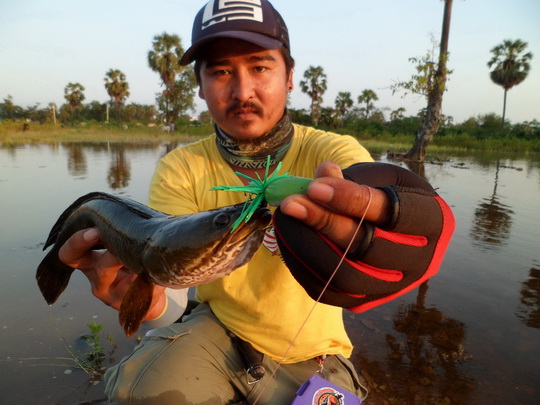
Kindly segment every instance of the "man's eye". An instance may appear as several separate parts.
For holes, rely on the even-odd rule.
[[[221,76],[228,75],[230,74],[230,70],[226,69],[219,69],[221,70],[217,70],[212,73],[216,76]]]
[[[254,68],[254,72],[255,71],[259,73],[263,72],[267,70],[267,67],[265,66],[257,66]]]

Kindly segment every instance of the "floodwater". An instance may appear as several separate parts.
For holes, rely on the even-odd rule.
[[[506,158],[482,155],[446,157],[413,169],[421,172],[453,208],[456,219],[456,232],[438,275],[403,297],[363,314],[343,313],[355,346],[352,361],[369,382],[371,392],[364,404],[540,404],[540,157]],[[48,307],[35,284],[35,270],[44,255],[41,249],[51,227],[61,212],[78,197],[92,191],[103,191],[145,202],[151,175],[158,160],[172,146],[163,144],[73,144],[21,145],[0,148],[0,379],[0,404],[83,404],[102,397],[103,386],[99,373],[132,350],[137,340],[125,338],[117,322],[117,313],[93,297],[87,280],[77,271],[57,303]],[[83,337],[91,333],[89,324],[101,325],[104,329],[94,333],[94,349]]]

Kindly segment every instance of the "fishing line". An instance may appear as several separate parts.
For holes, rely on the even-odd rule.
[[[347,246],[340,260],[336,266],[311,309],[308,313],[284,354],[278,363],[276,368],[272,373],[253,403],[253,405],[256,405],[259,400],[268,387],[270,383],[285,360],[290,350],[291,350],[310,317],[330,284],[332,280],[341,266],[353,243],[360,229],[371,204],[373,198],[373,194],[371,188],[366,186],[369,192],[369,199],[365,209],[352,237]]]

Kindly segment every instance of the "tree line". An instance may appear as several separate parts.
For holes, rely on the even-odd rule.
[[[408,59],[414,64],[416,73],[408,80],[399,82],[391,86],[393,93],[416,94],[426,98],[427,107],[420,110],[416,116],[405,117],[405,108],[401,107],[395,110],[377,107],[375,103],[379,98],[374,90],[366,89],[358,96],[356,105],[350,92],[339,92],[332,107],[323,107],[323,97],[327,87],[327,78],[322,66],[310,66],[304,73],[303,79],[300,83],[300,88],[311,100],[309,115],[302,111],[292,111],[296,121],[307,124],[313,124],[333,129],[346,129],[354,134],[365,133],[375,136],[383,133],[392,135],[417,133],[434,117],[429,117],[430,107],[430,99],[434,92],[444,92],[446,77],[453,72],[446,68],[447,56],[445,47],[439,54],[438,62],[434,50],[438,45],[432,38],[433,46],[424,56]],[[441,136],[466,134],[481,140],[487,137],[514,137],[528,139],[540,139],[540,124],[537,120],[511,125],[505,122],[507,91],[524,81],[530,70],[531,53],[526,51],[528,43],[519,40],[505,40],[491,50],[492,57],[487,64],[491,69],[490,74],[491,80],[504,88],[503,117],[493,113],[472,117],[460,124],[454,124],[453,118],[439,113],[438,122],[436,129]],[[433,102],[441,104],[442,98]],[[389,111],[389,117],[384,116]]]
[[[26,108],[16,105],[10,94],[0,104],[0,120],[29,120],[42,123],[59,121],[64,124],[86,121],[108,122],[112,116],[117,123],[143,122],[141,123],[160,122],[166,125],[189,120],[188,112],[194,112],[194,98],[197,85],[193,68],[180,66],[179,62],[184,52],[180,38],[176,35],[163,33],[154,37],[146,58],[149,68],[158,74],[163,90],[157,93],[154,105],[126,104],[131,92],[126,76],[120,69],[110,69],[104,75],[104,87],[110,99],[106,104],[95,101],[85,104],[84,86],[79,83],[68,83],[64,90],[65,103],[58,108],[53,102],[43,109],[38,104]],[[379,98],[373,89],[365,89],[355,99],[350,92],[339,91],[332,106],[323,106],[324,95],[327,89],[327,77],[322,66],[309,66],[304,73],[299,88],[310,100],[309,111],[290,109],[296,122],[334,130],[347,129],[355,133],[362,131],[372,134],[382,131],[388,133],[416,133],[429,118],[429,98],[435,89],[440,92],[445,91],[445,78],[453,72],[446,69],[447,51],[440,50],[438,60],[435,54],[435,40],[432,48],[424,57],[409,58],[416,71],[409,80],[396,83],[392,86],[392,91],[424,96],[428,102],[428,106],[415,116],[405,116],[406,111],[403,107],[393,110],[375,105]],[[506,40],[491,50],[492,58],[487,63],[492,81],[504,88],[504,100],[502,117],[492,114],[471,118],[458,125],[454,125],[452,117],[442,116],[438,117],[443,133],[448,133],[449,128],[458,127],[469,132],[474,128],[474,133],[481,138],[486,128],[495,131],[507,129],[505,133],[518,133],[525,137],[538,136],[538,122],[524,123],[512,126],[505,121],[507,91],[524,81],[529,72],[532,53],[527,52],[527,43],[521,40]],[[199,118],[204,122],[210,122],[209,112],[203,112]]]
[[[129,85],[125,74],[119,69],[111,69],[106,72],[104,79],[104,87],[111,100],[105,104],[95,101],[85,104],[85,87],[80,83],[68,83],[64,89],[64,97],[67,102],[58,108],[55,103],[50,103],[46,108],[40,108],[39,104],[25,108],[19,106],[15,104],[11,95],[7,96],[0,105],[0,119],[21,120],[29,120],[42,123],[51,122],[72,123],[91,120],[100,121],[109,121],[111,115],[117,123],[134,121],[141,122],[154,122],[159,121],[166,125],[172,124],[175,120],[186,118],[187,113],[194,110],[194,101],[196,81],[192,67],[179,66],[179,62],[184,53],[180,38],[173,34],[164,33],[154,37],[151,48],[148,52],[147,59],[148,67],[159,75],[163,90],[156,94],[155,105],[144,105],[133,103],[127,105],[127,100],[130,96]]]

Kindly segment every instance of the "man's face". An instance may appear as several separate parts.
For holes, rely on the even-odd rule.
[[[206,101],[208,108],[217,125],[228,134],[238,140],[247,141],[261,137],[270,131],[283,115],[288,93],[292,88],[292,72],[287,75],[284,58],[279,50],[266,50],[248,42],[231,39],[221,39],[213,42],[205,49],[203,61],[200,70],[200,85],[199,96]]]

